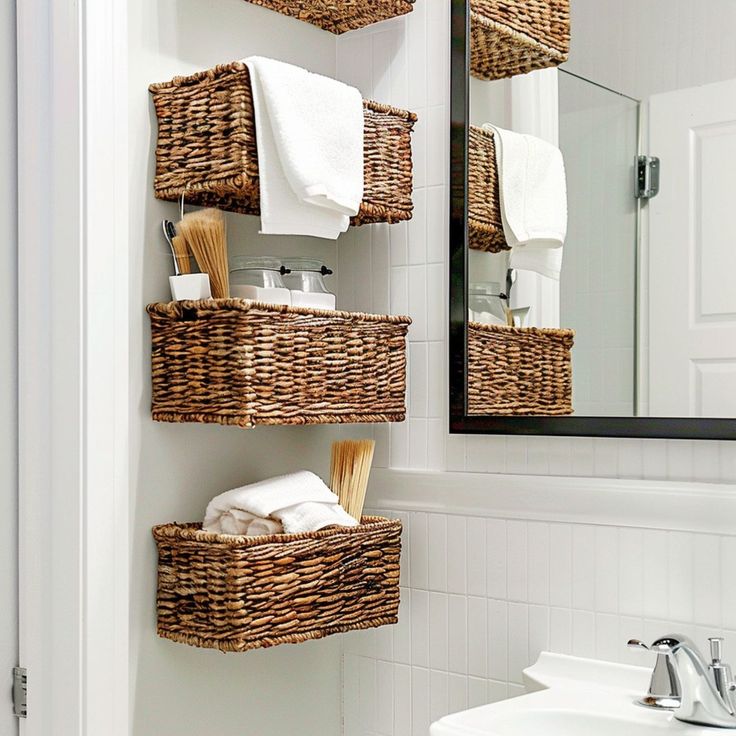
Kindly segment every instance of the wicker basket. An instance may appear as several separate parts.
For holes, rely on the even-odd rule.
[[[509,249],[504,234],[501,216],[496,153],[493,133],[475,126],[470,126],[469,135],[468,223],[469,233],[469,247],[476,250],[496,253]]]
[[[364,27],[383,20],[406,14],[412,11],[415,0],[246,0],[256,5],[268,8],[283,14],[315,25],[333,33],[338,34]]]
[[[365,422],[397,422],[405,420],[406,342],[409,318],[270,305],[236,299],[173,302],[148,306],[152,332],[152,413],[155,420],[173,422],[202,422],[241,426]]]
[[[398,619],[401,521],[364,516],[361,525],[351,528],[334,527],[317,532],[254,537],[221,535],[201,531],[201,524],[166,524],[152,529],[158,549],[157,633],[162,637],[188,645],[237,652],[321,638],[336,633],[396,623]]]
[[[573,330],[511,327],[470,323],[468,329],[468,414],[473,415],[572,415],[572,378],[571,353],[574,337]]]
[[[158,121],[154,190],[157,198],[173,201],[186,191],[187,202],[252,215],[260,214],[259,175],[252,93],[247,67],[241,62],[235,62],[187,77],[177,77],[172,82],[150,85]],[[364,102],[365,127],[364,140],[364,198],[358,215],[351,220],[353,225],[381,222],[393,223],[411,219],[413,178],[411,136],[416,114],[373,102]]]
[[[556,66],[568,59],[570,41],[570,13],[569,0],[471,0],[471,72],[473,76],[488,80],[505,78],[539,69]]]

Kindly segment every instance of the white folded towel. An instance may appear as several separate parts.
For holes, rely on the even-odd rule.
[[[215,533],[252,535],[256,534],[295,533],[314,531],[330,525],[354,526],[358,523],[340,507],[338,498],[317,475],[307,470],[270,479],[228,491],[217,496],[208,504],[202,530]]]
[[[493,131],[498,165],[500,205],[505,238],[511,249],[510,268],[533,271],[559,281],[562,262],[563,245],[567,232],[567,193],[564,161],[559,148],[535,136],[517,133],[486,124],[483,129]]]
[[[349,217],[358,213],[363,195],[363,144],[364,122],[362,97],[359,90],[337,81],[276,60],[256,56],[244,60],[250,72],[255,114],[260,180],[261,232],[265,234],[293,234],[335,239],[349,227]]]
[[[283,532],[281,522],[267,518],[261,518],[239,509],[231,509],[221,515],[216,522],[212,523],[207,527],[203,527],[207,531],[231,535],[242,535],[253,536],[277,534]]]
[[[357,525],[357,521],[351,516],[337,503],[333,504],[306,502],[273,512],[273,516],[281,521],[285,533],[298,533],[316,531],[332,525],[351,527]]]

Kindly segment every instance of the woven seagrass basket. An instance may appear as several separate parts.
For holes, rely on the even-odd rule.
[[[246,0],[254,4],[268,8],[283,14],[315,25],[333,33],[339,34],[394,17],[406,14],[412,11],[415,0]]]
[[[488,80],[505,78],[539,69],[556,66],[567,60],[570,43],[570,11],[569,0],[471,0],[471,72],[473,76]]]
[[[470,322],[468,329],[468,413],[474,415],[568,415],[573,413],[571,353],[575,331],[564,329],[519,328]]]
[[[184,192],[188,203],[253,215],[260,214],[259,173],[252,94],[248,69],[243,62],[234,62],[186,77],[177,77],[172,82],[150,85],[158,121],[154,189],[156,198],[175,202]],[[417,118],[414,113],[364,100],[364,196],[358,215],[350,221],[355,225],[381,222],[394,223],[411,219],[413,208],[412,197],[413,177],[411,134]]]
[[[411,320],[407,317],[385,316],[272,305],[235,299],[156,303],[148,306],[152,335],[152,413],[154,420],[172,422],[201,422],[240,426],[366,422],[397,422],[405,420],[406,364],[406,336]]]
[[[193,646],[239,652],[320,638],[336,633],[391,624],[398,622],[401,521],[364,516],[359,527],[332,527],[318,532],[254,537],[224,535],[202,532],[200,524],[168,524],[154,527],[153,533],[158,549],[157,633],[162,637]]]
[[[501,214],[496,153],[493,133],[475,126],[470,126],[469,133],[468,215],[469,247],[476,250],[496,253],[509,249],[504,235]]]

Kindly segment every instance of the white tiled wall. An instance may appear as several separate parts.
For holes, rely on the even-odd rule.
[[[622,645],[629,636],[651,637],[675,627],[698,638],[723,629],[736,651],[736,598],[726,563],[736,552],[736,538],[645,529],[542,522],[418,512],[405,515],[400,624],[344,637],[344,725],[347,736],[427,736],[429,723],[445,713],[521,692],[521,671],[543,649],[628,661],[637,661]],[[415,216],[410,224],[353,229],[338,245],[339,297],[342,307],[410,314],[414,320],[409,350],[409,417],[406,423],[376,429],[376,462],[380,467],[539,475],[609,477],[736,482],[736,443],[629,439],[451,436],[447,434],[446,317],[447,288],[448,0],[417,0],[413,14],[337,39],[337,74],[372,98],[415,110],[420,116],[415,139]],[[448,505],[454,488],[447,484]]]
[[[449,0],[417,0],[413,14],[337,38],[337,75],[358,87],[364,96],[414,110],[419,116],[414,143],[415,183],[415,217],[407,224],[355,228],[341,238],[338,247],[339,299],[343,308],[409,313],[415,321],[410,331],[409,372],[409,417],[406,423],[376,429],[378,464],[385,467],[462,471],[715,481],[736,481],[736,443],[692,441],[589,439],[528,437],[479,437],[449,436],[447,430],[447,379],[446,362],[448,213],[449,87],[448,80]]]
[[[396,626],[354,633],[344,636],[344,732],[346,736],[427,736],[429,724],[444,714],[523,693],[522,670],[544,650],[634,664],[648,664],[648,658],[625,647],[628,638],[652,639],[674,631],[687,634],[704,646],[707,636],[724,635],[728,650],[736,652],[736,591],[732,583],[730,562],[736,553],[736,537],[599,525],[509,520],[498,518],[417,512],[401,514],[383,511],[384,515],[401,517],[405,526],[400,623]]]

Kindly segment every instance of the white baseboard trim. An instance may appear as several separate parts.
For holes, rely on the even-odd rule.
[[[371,508],[398,511],[419,511],[460,515],[662,529],[736,535],[736,485],[617,479],[493,474],[375,469],[372,474],[366,503]]]

